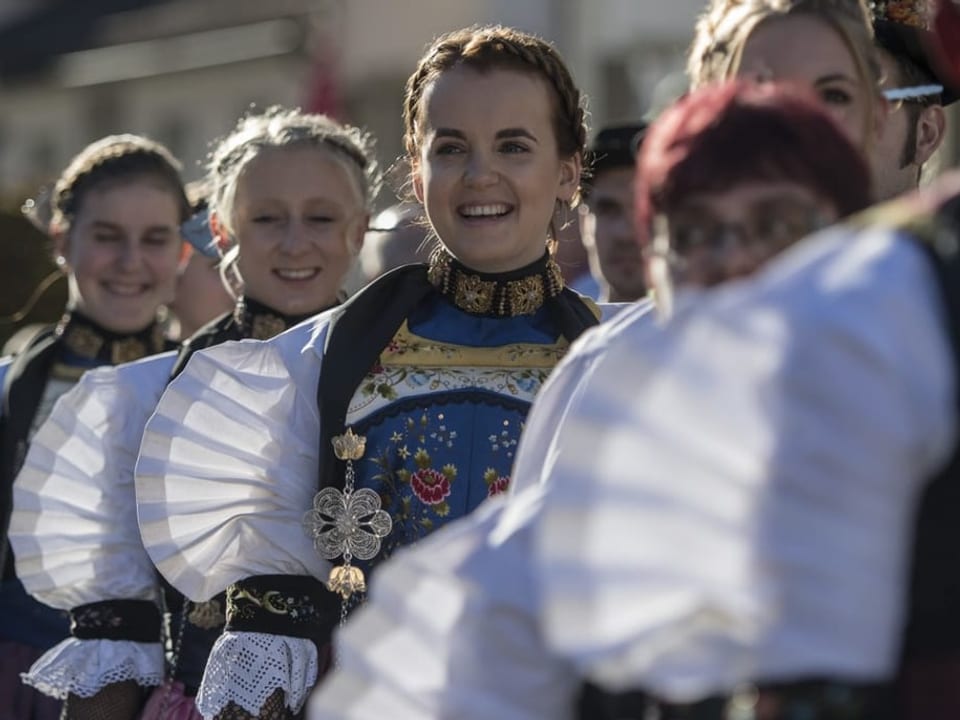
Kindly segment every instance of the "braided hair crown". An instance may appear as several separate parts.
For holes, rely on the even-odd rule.
[[[422,98],[428,86],[443,72],[462,66],[483,72],[495,69],[517,70],[542,77],[550,88],[553,104],[553,122],[559,153],[565,157],[583,154],[587,139],[586,112],[583,97],[563,59],[551,44],[536,36],[503,26],[477,26],[454,31],[438,37],[423,56],[414,72],[407,81],[404,102],[405,149],[410,160],[416,160],[422,137]]]
[[[181,222],[190,215],[190,205],[186,196],[181,175],[181,165],[164,145],[142,136],[131,134],[121,134],[104,137],[90,144],[74,157],[55,184],[51,200],[53,223],[67,229],[81,209],[84,199],[91,190],[109,183],[145,176],[157,177],[177,201]]]
[[[857,62],[865,82],[879,86],[881,71],[874,46],[870,12],[866,0],[711,0],[696,23],[695,35],[688,54],[687,72],[691,85],[695,88],[730,77],[746,40],[759,23],[767,19],[801,14],[812,15],[823,20],[840,33]]]

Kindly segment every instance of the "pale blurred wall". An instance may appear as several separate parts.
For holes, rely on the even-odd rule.
[[[167,4],[109,19],[99,31],[104,53],[61,58],[49,71],[24,83],[0,84],[0,196],[26,192],[59,171],[80,147],[103,134],[126,131],[145,133],[168,143],[184,161],[188,178],[198,177],[211,139],[226,133],[251,102],[262,108],[271,104],[303,105],[311,83],[313,43],[320,43],[332,61],[344,119],[369,128],[378,137],[380,158],[387,166],[401,154],[401,117],[403,85],[426,45],[439,33],[472,24],[497,22],[537,33],[555,42],[589,99],[592,127],[639,117],[684,89],[683,59],[702,0],[264,0],[172,0]],[[0,0],[0,24],[43,0]],[[956,156],[955,142],[945,156],[946,163]]]
[[[180,24],[189,35],[191,22],[209,13],[225,29],[269,19],[270,13],[299,21],[304,33],[318,26],[336,63],[345,119],[366,126],[378,137],[381,159],[388,165],[401,153],[401,107],[403,84],[426,45],[439,33],[471,24],[497,22],[536,32],[555,42],[571,64],[575,77],[590,97],[594,124],[643,112],[652,81],[638,70],[638,62],[656,75],[671,64],[664,59],[687,45],[698,0],[435,0],[274,0],[265,4],[238,0],[184,0],[104,22],[103,43],[112,53],[93,62],[86,56],[62,58],[51,71],[26,83],[0,85],[0,193],[22,190],[58,171],[81,146],[101,135],[121,131],[142,132],[168,143],[184,160],[188,177],[197,177],[210,140],[226,132],[241,112],[253,102],[262,107],[273,103],[303,105],[312,69],[307,46],[238,62],[172,70],[185,63],[178,51],[153,59],[113,52],[128,45],[142,55],[161,53],[171,44],[165,39],[157,50],[150,41],[154,28],[169,36]],[[0,0],[0,20],[19,11],[32,0]],[[140,77],[123,77],[136,74],[141,63],[147,67]],[[245,12],[224,11],[244,6]]]

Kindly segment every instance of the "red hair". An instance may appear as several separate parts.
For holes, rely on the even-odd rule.
[[[811,90],[786,84],[736,81],[706,86],[687,95],[665,111],[649,129],[640,150],[637,169],[636,198],[637,229],[642,245],[648,244],[652,220],[659,213],[668,213],[690,195],[725,191],[745,182],[792,182],[805,187],[834,206],[841,217],[863,209],[872,202],[870,173],[860,152],[828,114]]]

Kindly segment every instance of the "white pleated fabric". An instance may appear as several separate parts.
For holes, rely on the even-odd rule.
[[[562,424],[570,406],[576,403],[589,383],[597,368],[608,338],[619,333],[621,326],[657,322],[654,304],[647,298],[635,303],[602,306],[616,308],[616,312],[604,313],[604,322],[584,333],[572,346],[570,351],[557,365],[544,384],[526,420],[522,440],[523,453],[518,451],[509,491],[510,495],[518,495],[530,487],[546,483],[551,475],[561,448],[557,443],[556,428]]]
[[[159,580],[140,539],[133,476],[142,430],[167,382],[176,354],[167,353],[122,366],[101,368],[85,373],[77,385],[59,399],[49,417],[34,436],[23,467],[14,484],[14,507],[8,535],[15,555],[17,574],[28,592],[45,604],[66,610],[90,603],[114,599],[159,601]],[[159,684],[163,675],[163,654],[159,639],[154,643],[67,639],[45,654],[25,677],[25,681],[48,694],[64,698],[69,691],[87,697],[109,683],[132,679],[143,685]]]
[[[956,431],[952,366],[930,263],[916,245],[877,231],[856,237],[838,230],[800,246],[753,282],[704,295],[701,306],[676,317],[663,332],[641,327],[612,339],[582,398],[569,413],[556,443],[561,449],[539,521],[536,549],[545,636],[552,649],[576,663],[581,673],[611,689],[643,688],[669,700],[686,701],[734,689],[739,683],[822,676],[868,681],[883,680],[895,669],[903,615],[913,514],[923,482],[947,457]]]
[[[318,486],[319,418],[316,395],[323,347],[330,318],[340,311],[334,310],[300,325],[268,341],[229,342],[194,354],[181,374],[168,386],[145,430],[135,478],[142,540],[156,567],[175,588],[193,601],[206,601],[242,578],[266,574],[309,575],[325,581],[331,565],[317,554],[301,523]],[[282,647],[266,644],[261,633],[226,632],[210,654],[199,696],[205,717],[215,715],[232,700],[256,714],[256,699],[282,687],[291,710],[299,710],[317,676],[316,646],[306,640],[274,636]]]
[[[929,263],[915,244],[881,233],[855,238],[836,232],[799,246],[753,281],[707,293],[663,328],[636,314],[590,332],[559,371],[583,377],[552,379],[535,404],[556,402],[546,393],[576,387],[550,445],[521,441],[517,464],[535,469],[549,446],[553,469],[546,481],[510,497],[508,507],[488,506],[395,556],[378,570],[367,603],[338,637],[339,666],[310,703],[309,720],[445,717],[568,718],[573,694],[585,678],[611,690],[643,689],[669,701],[688,701],[731,691],[744,682],[829,676],[868,681],[886,678],[896,665],[913,511],[924,479],[946,458],[956,430],[952,365]]]
[[[337,636],[338,666],[310,700],[309,720],[379,720],[385,717],[419,720],[454,718],[461,720],[533,720],[539,718],[562,720],[570,714],[577,685],[573,666],[548,652],[540,635],[534,579],[531,574],[532,548],[531,521],[539,510],[541,488],[535,487],[506,503],[502,497],[487,502],[470,516],[436,532],[413,547],[399,552],[377,571],[368,601]]]

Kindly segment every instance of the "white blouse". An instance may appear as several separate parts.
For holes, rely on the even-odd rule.
[[[85,373],[73,388],[58,400],[49,417],[34,436],[23,467],[13,484],[14,506],[8,535],[15,554],[17,575],[28,592],[46,605],[66,610],[90,603],[115,599],[159,601],[159,578],[141,543],[132,478],[142,431],[170,376],[177,353],[170,352],[125,365],[98,368]],[[133,679],[144,686],[161,684],[164,672],[163,650],[158,638],[155,643],[67,638],[43,655],[24,677],[24,681],[49,695],[64,699],[69,693],[88,698],[110,683]]]
[[[403,718],[564,718],[578,682],[587,678],[613,691],[640,688],[669,701],[689,701],[732,690],[742,683],[822,676],[868,681],[886,679],[895,668],[903,622],[914,511],[925,481],[952,450],[957,427],[954,368],[932,272],[922,250],[892,233],[832,231],[796,247],[755,278],[707,293],[662,328],[637,316],[590,332],[560,370],[583,379],[554,377],[549,386],[575,392],[551,440],[549,481],[514,496],[515,507],[495,508],[465,519],[396,557],[376,576],[367,605],[338,637],[340,665],[311,702],[310,718],[373,718],[396,706]],[[523,438],[517,463],[538,473],[545,444]],[[554,403],[546,387],[536,405]],[[496,711],[471,713],[471,705]]]

